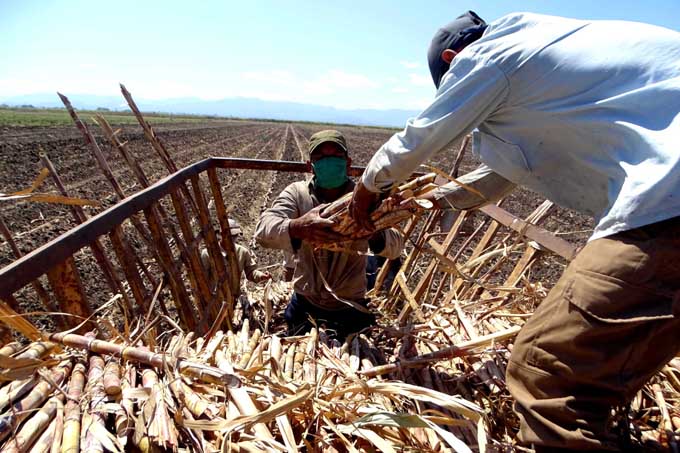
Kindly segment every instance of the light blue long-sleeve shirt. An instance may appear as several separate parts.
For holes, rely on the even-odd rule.
[[[371,160],[361,180],[368,189],[377,192],[407,178],[421,163],[438,150],[474,129],[473,152],[494,171],[513,182],[527,187],[564,206],[594,216],[597,224],[591,240],[680,215],[680,33],[652,25],[618,21],[586,21],[524,13],[507,15],[490,24],[482,37],[457,55],[442,82],[433,103],[384,144]]]

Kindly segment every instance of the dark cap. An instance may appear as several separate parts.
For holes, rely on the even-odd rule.
[[[460,16],[452,22],[439,29],[433,38],[428,51],[428,61],[430,70],[435,86],[439,88],[441,80],[451,66],[441,59],[442,51],[449,49],[459,51],[468,45],[481,37],[487,26],[485,21],[472,11],[468,11]]]
[[[346,153],[348,153],[348,149],[346,141],[343,135],[339,131],[335,130],[323,130],[312,135],[309,140],[308,155],[310,156],[317,147],[326,142],[330,142],[334,143],[340,147]]]

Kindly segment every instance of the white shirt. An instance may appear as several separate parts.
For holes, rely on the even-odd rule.
[[[373,157],[363,175],[363,183],[371,191],[381,191],[406,178],[433,153],[474,129],[473,152],[493,170],[514,183],[523,185],[564,206],[594,216],[597,224],[591,240],[680,215],[680,33],[647,24],[617,21],[586,21],[523,13],[506,16],[490,24],[482,37],[458,54],[443,79],[434,101],[417,117],[409,120],[404,130],[390,138]]]

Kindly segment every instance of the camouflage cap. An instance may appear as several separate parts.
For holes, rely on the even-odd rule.
[[[348,154],[348,147],[346,141],[344,137],[339,131],[335,130],[324,130],[314,134],[310,137],[308,151],[308,156],[310,156],[317,147],[326,142],[331,142],[336,144],[343,150]]]

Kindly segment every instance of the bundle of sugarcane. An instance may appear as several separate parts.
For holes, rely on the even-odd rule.
[[[382,200],[370,217],[376,230],[371,231],[361,228],[349,215],[348,207],[352,197],[352,193],[347,194],[330,204],[321,211],[321,216],[335,222],[330,229],[347,237],[348,242],[369,237],[377,231],[383,230],[398,225],[415,214],[432,208],[433,204],[429,200],[418,198],[437,187],[433,182],[437,175],[432,172],[412,180],[391,191],[390,195]],[[327,244],[319,242],[314,245],[320,248],[333,248],[335,244]]]
[[[361,374],[386,360],[366,336],[355,336],[344,344],[328,338],[325,332],[314,330],[305,336],[287,337],[264,335],[245,320],[240,332],[217,332],[213,337],[193,339],[193,335],[176,334],[166,342],[161,351],[151,351],[142,344],[131,346],[70,334],[51,334],[51,342],[35,342],[25,349],[13,344],[0,349],[0,361],[6,383],[0,389],[0,451],[120,451],[135,448],[145,451],[177,450],[202,451],[404,451],[471,451],[455,434],[465,429],[474,434],[483,424],[482,410],[475,405],[455,396],[379,376],[370,378]],[[436,405],[445,413],[424,409],[425,404]]]

